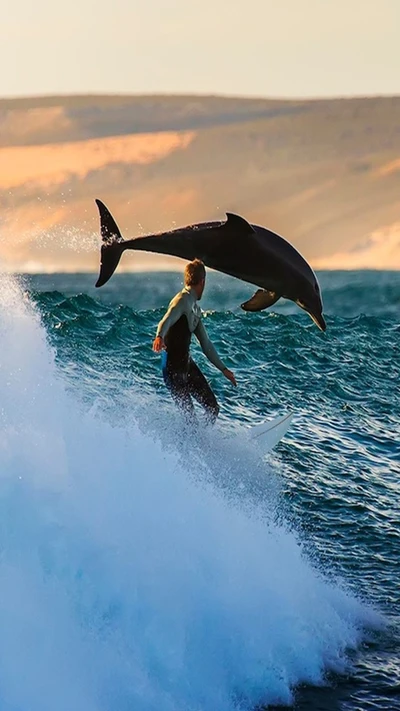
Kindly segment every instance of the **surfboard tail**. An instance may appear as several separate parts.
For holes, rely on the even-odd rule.
[[[118,265],[122,254],[125,248],[123,239],[119,229],[113,217],[107,207],[100,200],[96,199],[95,201],[99,210],[100,220],[100,227],[102,242],[100,264],[100,271],[98,279],[95,285],[97,287],[101,287],[110,279]]]

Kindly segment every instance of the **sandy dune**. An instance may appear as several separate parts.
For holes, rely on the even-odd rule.
[[[91,171],[95,171],[114,163],[145,164],[163,159],[173,151],[186,148],[194,137],[194,132],[170,132],[88,140],[85,141],[61,143],[33,146],[16,146],[0,148],[0,190],[11,189],[27,183],[39,190],[61,185],[72,177],[85,179]]]

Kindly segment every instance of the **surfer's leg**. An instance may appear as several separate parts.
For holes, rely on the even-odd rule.
[[[219,407],[215,396],[205,377],[194,361],[190,359],[189,366],[188,379],[189,393],[203,406],[206,411],[207,416],[211,423],[214,423],[219,413]]]
[[[188,383],[188,373],[184,371],[174,370],[168,366],[167,362],[164,368],[163,366],[163,373],[164,381],[171,394],[172,398],[180,409],[181,409],[190,417],[194,417],[194,409],[192,400],[190,395]]]

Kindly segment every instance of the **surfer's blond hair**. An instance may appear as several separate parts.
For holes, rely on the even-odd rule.
[[[185,286],[195,286],[201,282],[206,276],[205,266],[202,260],[196,258],[196,259],[190,262],[185,266],[184,275],[184,280]]]

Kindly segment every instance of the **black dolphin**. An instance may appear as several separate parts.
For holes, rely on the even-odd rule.
[[[299,307],[307,311],[318,327],[325,332],[326,325],[322,312],[323,308],[318,281],[311,267],[293,246],[280,236],[263,227],[249,224],[243,217],[227,212],[227,220],[196,224],[166,232],[124,240],[116,223],[108,209],[100,200],[95,200],[99,210],[102,239],[100,273],[95,287],[100,287],[108,281],[114,272],[124,251],[130,249],[173,255],[187,260],[202,259],[206,266],[260,287],[250,299],[240,306],[247,311],[260,311],[272,305],[281,297],[294,301]]]

